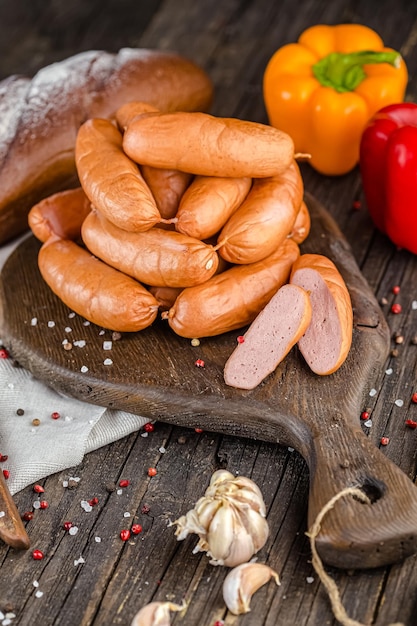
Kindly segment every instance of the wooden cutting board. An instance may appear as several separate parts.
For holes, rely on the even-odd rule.
[[[309,526],[329,499],[346,487],[359,486],[371,499],[372,505],[363,504],[352,498],[342,498],[323,521],[317,544],[320,555],[327,564],[345,568],[369,568],[395,562],[417,551],[417,489],[404,473],[392,463],[367,439],[360,426],[360,412],[366,404],[366,397],[384,366],[389,350],[389,332],[380,308],[353,257],[349,246],[330,215],[312,196],[306,196],[312,219],[312,230],[301,251],[325,254],[335,262],[348,285],[354,309],[354,332],[352,348],[345,364],[332,376],[320,377],[310,372],[296,347],[280,366],[256,390],[244,391],[227,387],[223,380],[223,366],[236,345],[236,338],[244,329],[213,338],[203,338],[197,348],[189,340],[176,336],[162,320],[140,333],[124,335],[107,350],[105,342],[112,341],[112,333],[71,314],[44,283],[37,269],[37,254],[40,244],[32,237],[24,241],[7,261],[1,274],[0,323],[2,341],[18,362],[58,391],[90,403],[121,409],[174,424],[284,444],[294,447],[307,461],[310,473]],[[72,349],[65,350],[63,340],[72,342]],[[195,367],[196,359],[204,360],[205,367]]]

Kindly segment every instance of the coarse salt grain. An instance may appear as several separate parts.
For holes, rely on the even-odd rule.
[[[411,306],[412,310],[417,310],[417,300],[415,300],[413,301]]]
[[[112,341],[111,341],[108,340],[103,342],[103,350],[111,350],[112,348]]]
[[[144,431],[146,432],[142,432],[141,435],[141,437],[145,437],[144,438],[148,437],[148,432]]]
[[[70,327],[65,327],[64,331],[68,333],[72,332],[72,328]]]
[[[162,446],[159,448],[159,452],[162,454],[164,454],[166,452],[166,448]]]
[[[88,372],[88,367],[84,365],[80,368],[80,370],[83,374],[84,373]]]
[[[107,365],[112,365],[113,363],[113,362],[110,358],[106,358],[103,362],[104,365],[109,366]]]
[[[124,518],[129,518],[131,516],[130,512],[125,512],[123,515]]]
[[[38,588],[39,586],[39,582],[36,580],[34,580],[33,583],[32,583],[35,588]]]
[[[74,313],[76,312],[70,312],[68,316],[68,317],[72,319],[73,318],[74,318],[76,314]]]
[[[89,502],[84,500],[82,501],[81,502],[81,506],[85,512],[91,512],[93,508],[89,503]]]
[[[0,518],[1,518],[5,516],[5,512],[4,511],[0,511]]]
[[[364,422],[364,426],[370,428],[372,425],[372,421],[373,420],[369,419],[368,420]]]
[[[32,317],[30,324],[31,322],[31,326],[36,326],[38,322],[38,320],[35,316],[33,319]]]
[[[404,401],[401,399],[396,399],[394,403],[396,406],[401,407],[404,405]]]
[[[74,566],[76,566],[80,564],[84,564],[85,562],[84,558],[80,556],[79,559],[75,560],[74,561]]]
[[[99,331],[99,336],[101,336],[105,334],[105,332],[103,329]]]
[[[40,501],[34,501],[32,506],[33,506],[34,509],[40,509]]]
[[[71,422],[75,419],[73,418],[75,417],[71,416],[66,415],[64,418],[64,421],[67,422]]]
[[[48,321],[47,327],[48,326],[49,328],[53,328],[55,326],[55,322],[53,321]]]
[[[89,326],[90,324],[91,323],[87,320],[86,319],[83,323],[84,326]]]
[[[386,370],[385,373],[387,375],[391,375],[393,373],[393,369],[391,368],[390,368]]]
[[[310,584],[314,582],[314,577],[310,576],[306,577],[306,581],[309,585]]]
[[[39,590],[38,589],[35,593],[35,595],[37,598],[41,598],[43,596],[43,592]]]
[[[123,489],[117,489],[116,493],[117,495],[121,495],[123,493]]]
[[[71,526],[68,531],[69,535],[75,535],[77,534],[79,529],[78,528],[77,526]]]
[[[86,343],[86,341],[84,340],[77,340],[73,342],[73,345],[79,347],[85,347]]]
[[[96,543],[101,543],[101,537],[95,536],[94,540],[95,540]]]
[[[369,396],[373,397],[377,394],[377,390],[373,388],[372,388],[369,393]]]

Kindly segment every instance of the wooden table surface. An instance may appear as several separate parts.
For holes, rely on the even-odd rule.
[[[336,624],[327,595],[312,566],[309,540],[305,534],[309,477],[306,463],[296,451],[278,445],[155,423],[155,430],[145,438],[142,431],[87,455],[81,465],[42,481],[48,494],[49,508],[26,524],[34,547],[41,546],[48,558],[35,562],[29,554],[0,546],[0,611],[13,613],[12,625],[90,625],[129,624],[140,607],[154,600],[188,601],[187,612],[172,615],[172,623],[190,626],[238,625],[247,626],[317,626]],[[124,46],[169,49],[184,54],[205,68],[215,84],[214,114],[267,122],[261,90],[263,70],[272,53],[281,45],[296,40],[305,27],[318,23],[360,22],[374,28],[389,46],[402,52],[410,73],[406,100],[417,100],[417,3],[408,1],[307,0],[272,2],[265,0],[205,0],[103,1],[18,0],[0,3],[0,79],[14,73],[32,74],[40,67],[85,49],[105,49],[113,52]],[[379,377],[376,396],[365,399],[363,409],[369,411],[373,426],[364,429],[376,447],[383,436],[390,439],[382,452],[416,482],[417,431],[405,427],[405,419],[417,420],[417,405],[410,400],[417,387],[417,258],[393,245],[373,227],[366,209],[358,168],[343,177],[322,177],[305,164],[301,165],[306,190],[315,196],[332,214],[353,249],[354,256],[381,305],[392,335],[392,351]],[[271,583],[255,593],[249,614],[237,617],[226,611],[221,590],[227,568],[210,566],[204,554],[193,555],[194,536],[179,544],[167,522],[186,512],[205,489],[213,472],[220,467],[253,478],[264,494],[271,532],[266,545],[257,556],[279,571],[282,583],[278,588]],[[401,563],[377,569],[349,571],[327,568],[340,590],[348,616],[366,625],[385,626],[399,621],[406,626],[417,625],[417,558],[413,555]],[[130,512],[133,520],[143,526],[143,532],[124,544],[119,537],[120,530],[126,526],[123,512]],[[20,512],[31,509],[34,497],[30,486],[14,496]],[[79,502],[97,496],[99,504],[81,518]],[[70,537],[62,527],[67,519],[79,524],[79,533]],[[131,484],[119,496],[110,486],[127,477]],[[401,302],[403,312],[394,316],[390,311],[392,302]],[[66,489],[61,485],[70,475],[80,478]],[[147,467],[157,467],[156,477],[147,477]],[[37,580],[44,595],[38,597],[33,582]],[[395,285],[402,287],[398,295],[391,293]],[[85,563],[74,565],[81,555]]]

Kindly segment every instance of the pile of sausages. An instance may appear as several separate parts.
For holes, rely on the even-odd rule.
[[[34,234],[43,242],[38,259],[40,271],[46,282],[68,307],[97,325],[122,332],[135,332],[151,326],[160,311],[175,333],[186,338],[209,337],[240,328],[253,322],[280,289],[289,282],[295,263],[301,259],[299,245],[309,234],[310,217],[303,199],[303,181],[294,156],[293,142],[288,135],[270,126],[232,118],[221,118],[199,112],[161,112],[151,105],[140,102],[130,102],[117,110],[113,119],[91,118],[80,127],[75,145],[75,161],[81,187],[52,195],[34,206],[29,215],[29,224]],[[296,342],[312,322],[310,296],[301,323],[297,324]],[[236,385],[231,364],[229,383]],[[301,288],[311,293],[308,280]],[[288,315],[293,316],[292,306],[287,303]]]

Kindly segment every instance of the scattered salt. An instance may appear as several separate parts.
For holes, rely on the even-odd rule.
[[[112,341],[108,340],[103,342],[103,350],[111,350],[112,348]]]
[[[314,582],[314,577],[310,576],[306,577],[306,581],[309,585],[310,584]]]
[[[63,480],[63,484],[62,482],[64,488],[68,487],[69,482],[67,481],[69,480]]]
[[[80,555],[79,559],[75,560],[74,561],[74,566],[76,566],[80,564],[84,564],[85,562],[85,560]]]
[[[34,501],[32,506],[33,506],[34,509],[40,509],[40,501]]]
[[[83,323],[84,326],[89,326],[90,324],[91,323],[87,320],[86,319]]]
[[[94,539],[96,543],[101,543],[101,538],[97,536],[94,538]]]
[[[38,598],[41,598],[43,596],[43,592],[39,590],[35,592],[35,596]]]
[[[76,312],[70,312],[68,316],[68,317],[72,319],[73,318],[74,318],[76,314],[74,313]]]
[[[47,327],[48,326],[49,328],[53,328],[55,326],[55,322],[53,321],[48,321]]]
[[[402,407],[404,405],[404,401],[402,399],[399,399],[395,400],[394,404],[399,407]]]
[[[130,512],[125,512],[123,515],[124,518],[129,518],[131,516]]]
[[[393,373],[393,369],[391,368],[390,368],[386,370],[385,373],[387,375],[391,375]]]
[[[35,588],[38,588],[39,586],[39,582],[36,580],[34,580],[33,583],[32,583]]]
[[[77,340],[73,342],[73,345],[79,347],[85,347],[86,343],[86,341],[84,340]]]
[[[38,321],[39,320],[35,317],[31,319],[31,326],[36,326]]]
[[[80,370],[83,374],[84,373],[88,372],[88,367],[84,365],[80,368]]]
[[[412,310],[417,310],[417,300],[415,300],[413,301],[411,306]]]
[[[71,535],[75,535],[77,534],[79,529],[78,528],[77,526],[71,526],[68,531],[69,534]]]
[[[103,362],[103,364],[107,366],[108,365],[112,365],[113,363],[113,362],[110,358],[106,358]]]
[[[85,500],[81,501],[81,506],[85,512],[91,512],[93,507],[89,503],[88,501],[83,501]]]
[[[372,421],[373,420],[369,419],[364,422],[364,426],[370,428],[372,425]]]
[[[117,489],[116,493],[118,494],[116,495],[120,495],[124,492],[123,491],[122,489]]]
[[[373,397],[374,396],[377,394],[377,390],[373,388],[372,388],[369,393],[369,396]]]
[[[65,327],[64,331],[68,333],[72,332],[72,328],[70,327]]]
[[[142,432],[141,435],[141,437],[145,437],[144,438],[148,437],[148,432],[144,431],[146,432]]]
[[[101,336],[105,334],[105,331],[104,330],[100,330],[99,333],[100,337]]]
[[[4,511],[0,511],[0,518],[1,518],[5,516],[5,512]]]
[[[71,422],[75,419],[73,418],[75,417],[71,416],[66,415],[64,418],[64,421],[67,422]]]
[[[159,448],[159,452],[162,454],[164,454],[166,452],[166,448],[162,446]]]

